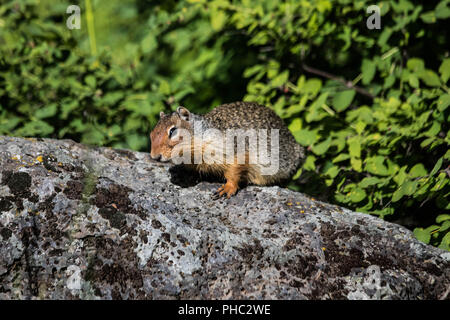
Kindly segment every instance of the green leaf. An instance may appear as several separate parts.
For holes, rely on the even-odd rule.
[[[291,132],[295,132],[299,130],[301,130],[302,126],[302,120],[300,118],[296,118],[289,124],[288,128]]]
[[[306,82],[303,86],[301,92],[308,93],[312,95],[313,97],[317,95],[320,90],[322,86],[322,83],[320,79],[313,78],[306,81]]]
[[[440,131],[441,127],[439,122],[435,121],[433,121],[432,125],[429,130],[427,130],[424,134],[424,135],[432,137],[436,137]]]
[[[159,92],[161,93],[165,95],[166,95],[170,94],[171,90],[169,82],[163,79],[160,81]],[[130,100],[134,99],[134,97],[128,97],[128,100]]]
[[[96,79],[93,75],[89,75],[84,78],[84,79],[86,83],[89,87],[94,88],[96,87]]]
[[[362,171],[362,160],[355,158],[351,158],[350,161],[352,167],[355,171],[360,172]]]
[[[392,34],[393,30],[392,28],[384,28],[384,29],[378,39],[378,43],[380,47],[381,47],[385,46],[387,42]]]
[[[356,188],[352,190],[348,195],[352,203],[357,203],[361,201],[366,198],[367,194],[366,193],[363,189],[357,188]]]
[[[436,219],[436,223],[441,224],[442,222],[450,220],[450,214],[440,214],[442,215],[438,215]]]
[[[450,149],[448,150],[447,150],[443,157],[445,159],[449,160],[450,158]]]
[[[441,85],[440,80],[436,73],[431,70],[427,69],[419,71],[418,70],[417,76],[427,85],[433,87],[438,87]]]
[[[113,91],[111,92],[107,92],[103,97],[101,101],[106,104],[110,106],[114,106],[118,101],[124,97],[124,93],[120,91]]]
[[[53,127],[45,122],[40,120],[36,120],[36,121],[26,123],[24,126],[16,131],[16,134],[23,136],[46,136],[52,133],[53,133],[54,129]]]
[[[158,45],[155,35],[148,33],[143,39],[140,44],[141,44],[141,48],[143,53],[146,54],[148,54],[159,46]]]
[[[415,181],[407,180],[393,193],[392,202],[396,202],[406,195],[412,195],[416,190],[419,182]]]
[[[424,22],[428,24],[435,23],[436,21],[436,17],[434,11],[429,11],[427,12],[422,14],[420,17],[423,21]]]
[[[356,158],[360,158],[361,156],[361,137],[357,136],[356,136],[348,139],[347,142],[349,146],[349,152],[351,157]]]
[[[344,111],[351,103],[354,97],[356,92],[352,89],[353,90],[347,90],[339,92],[335,95],[332,101],[332,104],[335,110],[338,112]]]
[[[418,182],[416,181],[405,181],[401,187],[402,188],[404,189],[404,194],[407,195],[411,195],[416,191],[418,184]]]
[[[450,251],[450,232],[447,232],[445,236],[442,239],[441,243],[438,247],[441,249],[445,250]]]
[[[325,175],[329,176],[329,177],[334,179],[336,177],[340,170],[338,166],[332,166],[328,168],[324,173]]]
[[[349,156],[351,155],[342,153],[340,154],[331,161],[334,163],[335,163],[347,160],[351,157]]]
[[[323,106],[325,103],[328,96],[328,92],[324,92],[313,102],[309,108],[309,112],[306,115],[305,120],[309,123],[315,121],[319,121],[330,114],[323,111]]]
[[[355,127],[356,132],[360,135],[362,134],[364,130],[367,125],[366,123],[362,121],[358,121],[355,125],[354,127]]]
[[[450,220],[447,220],[443,221],[443,222],[439,230],[439,232],[443,232],[449,230],[450,230]]]
[[[409,174],[411,178],[415,178],[428,175],[427,174],[427,171],[423,165],[424,164],[419,163],[415,165],[410,169]]]
[[[416,75],[411,73],[410,75],[409,73],[408,79],[408,83],[409,83],[411,87],[416,88],[420,87],[419,86],[419,81]]]
[[[412,58],[407,61],[407,68],[412,71],[415,72],[417,72],[423,70],[425,66],[423,60],[418,58]]]
[[[440,112],[442,112],[447,109],[447,108],[450,104],[450,94],[444,94],[440,96],[437,102],[437,107]]]
[[[437,140],[436,139],[435,137],[431,137],[429,138],[428,138],[421,142],[420,147],[424,148],[433,142]]]
[[[272,78],[271,85],[274,87],[279,87],[283,85],[287,82],[289,74],[289,72],[288,71],[284,71],[278,75],[273,79]]]
[[[184,88],[186,89],[181,90],[174,95],[175,102],[176,101],[178,101],[182,99],[186,96],[191,93],[193,93],[196,91],[191,87]]]
[[[404,195],[403,190],[400,188],[398,189],[394,192],[391,200],[393,201],[391,202],[396,202],[400,200]]]
[[[441,19],[446,19],[450,17],[450,8],[448,5],[450,2],[445,0],[443,0],[436,6],[435,10],[435,14],[436,18]]]
[[[303,168],[299,168],[295,174],[292,178],[292,180],[297,180],[301,175],[303,171]]]
[[[383,86],[385,89],[390,88],[393,86],[396,80],[396,78],[394,74],[393,74],[389,75],[389,76],[385,78],[384,84]]]
[[[358,185],[362,188],[366,188],[370,186],[374,185],[383,181],[382,179],[375,177],[365,177]]]
[[[306,159],[304,164],[303,167],[305,170],[314,171],[316,168],[315,163],[316,157],[312,155],[308,155]]]
[[[430,177],[434,176],[441,167],[443,162],[443,157],[441,157],[436,163],[431,172],[430,173]]]
[[[41,119],[42,119],[54,116],[57,112],[57,105],[54,103],[45,107],[38,109],[35,113],[36,118]]]
[[[298,143],[304,146],[309,146],[315,143],[317,139],[317,135],[315,131],[311,131],[307,129],[302,129],[297,131],[293,132],[293,134],[295,138]]]
[[[312,149],[313,152],[318,155],[322,155],[323,154],[327,151],[331,144],[331,137],[328,137],[326,140],[318,144],[313,146]]]
[[[89,126],[87,130],[84,133],[81,140],[82,143],[90,145],[102,145],[104,141],[105,136],[102,131],[96,129],[91,126]]]
[[[227,16],[225,12],[221,10],[213,10],[213,14],[211,14],[211,25],[214,31],[220,31],[224,26],[227,20]]]
[[[147,139],[145,136],[137,134],[132,134],[128,136],[127,135],[126,141],[130,148],[134,150],[139,150],[147,145]]]
[[[20,120],[18,117],[10,117],[12,118],[5,119],[0,121],[0,134],[6,134],[9,132],[10,132],[19,124]]]
[[[384,164],[384,157],[382,156],[375,156],[366,159],[366,170],[371,173],[377,175],[386,176],[390,174],[387,168]]]
[[[361,70],[362,70],[362,83],[366,85],[370,83],[372,80],[375,74],[376,70],[376,65],[372,60],[364,59],[363,59]]]
[[[246,69],[245,70],[243,76],[246,78],[248,78],[252,76],[257,74],[258,73],[262,70],[263,70],[264,66],[259,64],[257,65],[255,65]]]
[[[428,244],[431,238],[431,234],[427,231],[422,228],[415,228],[413,232],[415,236],[418,240],[427,244]]]
[[[444,83],[446,83],[450,77],[450,58],[446,58],[442,63],[439,69],[439,73],[441,74],[441,79],[442,79]]]
[[[62,119],[67,119],[72,112],[73,111],[80,107],[78,102],[75,100],[63,100],[61,107],[62,111],[61,116]]]

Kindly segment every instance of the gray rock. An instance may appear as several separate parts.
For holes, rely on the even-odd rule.
[[[302,194],[278,187],[247,187],[230,199],[213,200],[211,194],[220,184],[201,180],[178,167],[151,161],[148,154],[107,148],[92,148],[66,140],[32,139],[0,137],[0,299],[303,299],[450,299],[450,253],[421,243],[407,229],[374,217],[317,201]]]

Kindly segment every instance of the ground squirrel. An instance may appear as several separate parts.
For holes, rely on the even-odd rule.
[[[228,198],[236,193],[240,183],[249,183],[259,185],[279,184],[289,181],[299,168],[304,158],[304,149],[296,141],[281,119],[270,109],[257,103],[243,102],[237,102],[218,106],[208,113],[203,115],[194,114],[184,107],[178,107],[176,112],[169,114],[160,113],[160,119],[150,135],[151,141],[151,158],[164,162],[177,160],[201,173],[211,173],[226,179],[226,183],[219,188],[215,194],[219,197],[226,194]]]

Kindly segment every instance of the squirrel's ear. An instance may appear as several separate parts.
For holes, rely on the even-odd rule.
[[[180,106],[177,108],[177,112],[181,118],[182,119],[186,121],[188,121],[190,117],[190,112],[187,108]]]
[[[159,115],[160,115],[160,118],[163,118],[165,115],[163,111],[161,111]]]

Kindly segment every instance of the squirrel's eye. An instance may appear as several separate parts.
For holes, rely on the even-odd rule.
[[[174,133],[175,132],[177,128],[176,127],[172,127],[171,129],[170,127],[169,134],[169,138],[171,138]]]

